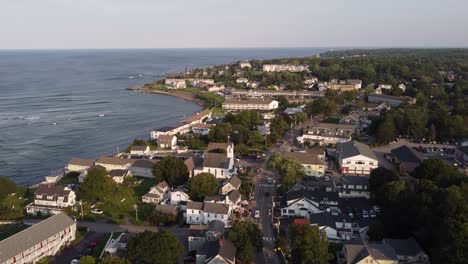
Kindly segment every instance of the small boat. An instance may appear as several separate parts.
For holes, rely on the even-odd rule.
[[[104,117],[106,115],[104,114],[101,114],[97,116],[101,117]]]
[[[52,125],[54,125],[54,126],[58,124],[55,122],[53,122]]]

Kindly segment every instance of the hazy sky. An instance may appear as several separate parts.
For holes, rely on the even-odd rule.
[[[235,47],[412,47],[468,47],[468,0],[281,0],[0,0],[0,49],[91,48],[212,48]]]

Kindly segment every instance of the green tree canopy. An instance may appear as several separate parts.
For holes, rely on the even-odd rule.
[[[177,158],[175,157],[169,156],[164,158],[159,162],[155,164],[152,171],[154,176],[155,176],[156,182],[160,182],[164,180],[171,186],[177,186],[185,184],[189,178],[189,173],[187,167],[182,159]]]
[[[4,177],[0,177],[0,200],[1,200],[7,196],[9,194],[15,193],[17,185],[13,181],[8,178]]]
[[[423,161],[421,165],[416,168],[413,173],[413,177],[420,179],[426,179],[430,180],[436,184],[443,187],[447,187],[453,184],[459,184],[463,177],[457,168],[443,161],[443,160],[431,158]]]
[[[221,123],[210,129],[209,136],[209,140],[212,142],[227,142],[228,138],[230,135],[232,131],[232,127],[230,123]]]
[[[117,257],[119,256],[106,256],[102,258],[100,264],[131,264],[131,263],[128,259]]]
[[[306,104],[305,109],[304,109],[307,114],[312,116],[319,115],[330,116],[336,113],[337,109],[337,106],[335,102],[336,101],[330,100],[327,98],[320,98],[311,102]]]
[[[190,181],[190,196],[192,200],[199,201],[203,201],[204,197],[208,195],[213,195],[217,193],[218,189],[218,182],[216,178],[213,174],[209,173],[201,173],[192,177]]]
[[[127,244],[129,258],[136,261],[137,263],[158,264],[176,263],[180,255],[183,251],[183,247],[178,238],[169,231],[162,230],[162,231],[156,233],[147,231],[139,234],[135,237],[129,240],[128,245]]]
[[[294,224],[291,228],[291,249],[292,263],[317,264],[327,264],[332,257],[328,251],[328,241],[326,236],[324,233],[320,232],[318,228],[314,226],[304,225],[300,225]]]
[[[87,201],[92,202],[101,201],[105,201],[108,197],[114,193],[117,187],[115,182],[111,178],[107,176],[107,171],[103,168],[98,167],[94,167],[88,170],[88,174],[84,180],[80,187],[82,198]]]
[[[84,256],[80,258],[79,263],[82,264],[95,264],[96,262],[95,258],[91,256]]]
[[[262,234],[260,230],[257,225],[251,222],[247,221],[239,221],[234,224],[232,228],[228,230],[227,234],[227,238],[232,241],[237,250],[237,257],[241,263],[251,263],[255,258],[255,252],[260,250],[263,246]]]

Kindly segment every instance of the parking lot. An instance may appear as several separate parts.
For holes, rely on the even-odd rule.
[[[90,232],[77,244],[69,247],[62,251],[60,255],[58,255],[54,258],[53,263],[62,264],[66,264],[70,263],[74,259],[78,259],[82,256],[87,255],[94,255],[94,250],[90,252],[87,248],[93,248],[94,243],[98,244],[101,240],[107,240],[110,234],[104,233],[100,233]]]

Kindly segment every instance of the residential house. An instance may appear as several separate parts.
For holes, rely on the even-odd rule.
[[[210,109],[206,109],[182,121],[182,123],[192,125],[203,123],[206,120],[211,118],[212,112]],[[176,134],[175,132],[174,134]]]
[[[222,195],[226,195],[230,192],[234,190],[239,190],[239,189],[241,185],[241,180],[235,175],[230,178],[231,179],[226,180],[220,190],[220,192]]]
[[[154,178],[154,176],[152,172],[152,170],[157,160],[138,159],[133,161],[131,166],[129,169],[134,176],[136,176],[148,178]]]
[[[130,168],[132,162],[128,159],[124,159],[120,158],[103,156],[98,159],[95,163],[95,165],[98,165],[103,167],[108,171],[119,169],[122,170],[126,170]]]
[[[174,220],[178,212],[178,210],[177,206],[169,204],[159,204],[155,206],[155,211],[159,212],[163,214],[170,215],[174,216]]]
[[[430,262],[429,256],[427,255],[413,237],[406,239],[383,239],[383,244],[390,246],[394,250],[398,260],[398,264],[429,264]]]
[[[306,65],[302,65],[284,64],[264,64],[263,67],[263,71],[270,72],[281,72],[285,71],[294,72],[298,72],[309,71],[308,66]]]
[[[256,99],[252,98],[246,99],[242,99],[228,98],[223,102],[222,107],[224,110],[231,111],[258,110],[256,111],[270,111],[274,110],[278,108],[278,101],[277,101],[270,99]]]
[[[313,122],[312,124],[306,126],[303,130],[303,135],[297,138],[298,142],[302,143],[306,142],[317,143],[320,145],[336,145],[334,144],[350,141],[352,137],[357,131],[357,126],[353,125],[338,124],[326,123],[317,123]]]
[[[260,82],[252,81],[250,81],[246,83],[246,87],[248,88],[255,89],[259,87],[260,86]]]
[[[369,146],[359,142],[355,141],[350,141],[338,144],[337,146],[338,162],[340,167],[341,173],[348,175],[364,175],[369,176],[372,170],[378,167],[378,160],[374,153]]]
[[[187,87],[185,79],[165,79],[165,85],[168,86],[169,89],[182,89]]]
[[[146,145],[142,146],[138,146],[134,145],[130,147],[130,154],[133,156],[142,156],[149,155],[150,153],[150,147]]]
[[[205,243],[201,250],[197,252],[196,259],[196,264],[236,264],[236,249],[230,240],[223,239],[219,239],[219,241],[213,241]]]
[[[76,196],[75,192],[67,187],[55,184],[39,184],[35,190],[34,195],[34,201],[26,206],[26,210],[28,214],[36,215],[38,214],[45,215],[54,214],[58,214],[62,212],[65,208],[70,207],[75,205],[76,201]]]
[[[406,85],[402,83],[403,84],[399,84],[398,87],[399,88],[404,92],[405,92],[407,87],[406,86]]]
[[[198,202],[188,201],[187,205],[186,218],[186,223],[190,225],[198,225],[203,224],[203,214],[204,216],[203,209],[203,204],[202,202]]]
[[[158,139],[160,135],[175,135],[179,133],[180,134],[185,134],[191,131],[191,124],[189,123],[185,123],[185,124],[178,126],[165,127],[154,130],[150,132],[150,136],[152,140],[156,140]],[[185,119],[187,120],[191,119],[190,117],[189,119]],[[185,122],[185,120],[181,122]]]
[[[361,242],[363,241],[349,241],[344,244],[343,249],[338,255],[338,264],[366,264],[370,263],[387,264],[398,264],[398,259],[394,251],[390,246],[384,244]]]
[[[302,165],[307,176],[323,176],[327,167],[325,160],[325,150],[318,148],[308,149],[307,152],[287,152],[283,155],[286,157],[294,160],[298,162]]]
[[[246,68],[250,68],[248,69],[252,68],[251,63],[248,61],[241,61],[239,62],[239,66],[241,69]]]
[[[244,77],[239,77],[241,78],[236,79],[236,83],[241,84],[245,84],[249,82],[249,81],[248,79]]]
[[[416,100],[408,96],[395,96],[383,94],[370,94],[368,97],[368,102],[371,103],[386,103],[391,106],[397,106],[403,103],[415,104]]]
[[[237,190],[231,190],[226,196],[226,200],[232,211],[240,207],[241,205],[241,193]]]
[[[230,143],[216,143],[210,142],[205,152],[203,159],[202,164],[197,166],[194,170],[194,175],[204,172],[210,173],[220,179],[225,179],[229,178],[236,173],[234,165],[234,144]]]
[[[388,84],[381,84],[375,89],[375,93],[378,94],[382,94],[383,92],[383,90],[390,90],[392,89],[392,85]]]
[[[200,87],[204,85],[213,85],[215,83],[214,79],[201,78],[197,78],[195,79],[191,79],[190,82],[192,86],[196,87]]]
[[[368,177],[352,176],[342,176],[340,179],[340,190],[339,194],[340,198],[363,198],[370,199],[369,181]]]
[[[181,202],[186,202],[190,201],[189,195],[186,190],[185,190],[181,188],[178,188],[171,191],[169,191],[169,201],[171,205],[174,205],[179,206]]]
[[[423,161],[426,157],[422,154],[413,149],[405,145],[395,148],[395,149],[391,150],[393,157],[394,162],[398,167],[400,174],[411,174]]]
[[[223,84],[217,83],[218,84],[208,85],[203,88],[208,92],[217,92],[221,91],[226,88],[225,87]]]
[[[162,181],[155,186],[150,188],[149,192],[142,197],[142,201],[145,203],[151,203],[158,204],[163,201],[166,197],[166,194],[168,190],[168,186],[167,182],[163,181]]]
[[[76,222],[64,213],[62,212],[37,223],[26,229],[0,241],[0,263],[4,264],[27,263],[36,263],[42,258],[55,255],[63,248],[70,245],[75,240],[76,228]]]
[[[318,78],[314,76],[305,76],[304,83],[304,84],[309,85],[310,85],[314,84],[318,82]]]
[[[333,81],[330,83],[330,85],[329,89],[333,90],[344,91],[351,91],[361,89],[362,85],[362,80],[356,80],[351,79],[347,80]]]
[[[305,105],[300,105],[302,106],[294,107],[287,107],[283,112],[283,113],[288,115],[291,116],[298,113],[303,113]]]
[[[189,251],[193,250],[198,251],[202,249],[203,245],[207,242],[217,241],[222,238],[225,231],[225,227],[223,221],[215,220],[210,222],[206,225],[190,225],[189,233],[188,238],[188,243]]]
[[[194,171],[196,166],[196,162],[195,159],[199,160],[199,158],[198,157],[190,156],[184,160],[184,164],[185,164],[189,173],[189,176],[190,178],[194,176]],[[200,163],[199,161],[198,163]]]
[[[129,170],[125,170],[117,169],[115,170],[111,170],[108,174],[108,176],[112,178],[116,183],[121,184],[123,183],[125,178],[133,176],[131,171]]]
[[[348,216],[340,214],[335,215],[329,212],[320,212],[322,213],[311,214],[309,217],[310,225],[318,227],[320,231],[324,232],[326,234],[329,241],[339,241],[348,240],[352,238],[360,238],[360,228],[358,223],[354,219],[350,219]]]
[[[207,225],[210,221],[217,220],[222,221],[225,225],[227,228],[230,224],[228,220],[231,210],[229,205],[227,204],[221,203],[217,203],[205,202],[203,208],[203,223]]]
[[[192,133],[202,135],[209,135],[210,130],[215,126],[215,124],[211,124],[199,123],[197,124],[196,124],[191,127],[192,131]]]
[[[160,135],[157,139],[158,146],[161,148],[166,149],[170,149],[172,150],[176,148],[177,144],[177,137],[174,135]]]
[[[95,161],[96,160],[90,159],[72,158],[68,163],[66,168],[67,172],[82,172],[94,165]]]
[[[339,124],[352,125],[356,125],[356,126],[360,125],[361,121],[361,117],[359,113],[355,111],[354,111],[349,114],[340,118],[339,123]]]
[[[92,166],[86,170],[81,172],[79,176],[78,174],[78,179],[79,183],[83,183],[85,179],[88,175],[88,172],[92,170],[104,170],[105,172],[106,168],[105,167],[98,165],[94,165]]]

